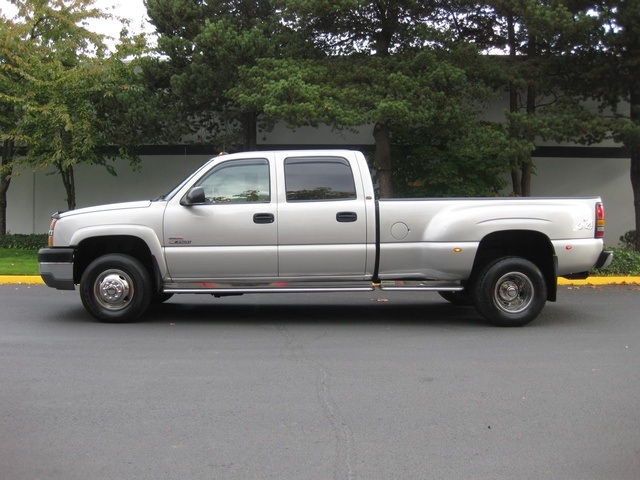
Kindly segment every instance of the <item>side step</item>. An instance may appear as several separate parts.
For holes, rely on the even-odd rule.
[[[386,280],[379,283],[363,282],[352,282],[341,284],[326,282],[293,282],[263,283],[222,283],[206,282],[172,283],[166,284],[162,291],[166,293],[177,294],[199,294],[230,295],[262,293],[328,293],[351,292],[365,292],[372,291],[378,288],[384,291],[430,291],[434,292],[443,291],[455,292],[465,290],[461,283],[444,281],[406,280]]]
[[[380,282],[379,289],[385,291],[434,291],[432,292],[444,291],[453,292],[466,290],[460,283],[443,281],[429,281],[417,280],[413,281],[399,280],[387,280]]]
[[[372,283],[368,282],[347,282],[340,284],[325,282],[293,282],[261,283],[237,283],[233,284],[227,283],[202,282],[186,283],[178,283],[166,284],[162,291],[166,293],[204,294],[223,295],[265,293],[308,293],[355,292],[363,292],[372,291],[376,288]]]

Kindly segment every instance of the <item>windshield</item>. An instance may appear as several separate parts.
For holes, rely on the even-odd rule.
[[[212,158],[204,164],[194,172],[189,175],[176,186],[170,190],[167,194],[165,194],[153,199],[152,201],[168,201],[172,199],[178,192],[212,162],[216,159]]]

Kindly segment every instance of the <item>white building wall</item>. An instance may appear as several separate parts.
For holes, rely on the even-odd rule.
[[[211,157],[211,155],[161,155],[141,157],[141,169],[134,173],[126,161],[116,161],[114,165],[118,174],[114,177],[108,173],[104,167],[94,166],[79,166],[75,168],[76,198],[77,208],[102,204],[154,198],[167,192],[195,169]],[[8,194],[7,230],[12,233],[47,233],[53,212],[67,210],[66,196],[61,177],[50,170],[34,172],[27,169],[12,179]]]
[[[611,246],[618,246],[619,237],[628,231],[635,228],[633,197],[630,180],[630,160],[622,158],[607,159],[603,158],[535,158],[536,175],[532,177],[532,194],[536,196],[601,196],[605,204],[606,216],[605,242]]]

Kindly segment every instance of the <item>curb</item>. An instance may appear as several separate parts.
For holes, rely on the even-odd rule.
[[[31,276],[25,275],[0,275],[0,284],[15,284],[38,285],[44,285],[44,282],[40,276],[35,275]]]
[[[612,276],[610,277],[590,277],[584,280],[573,280],[561,278],[558,278],[558,285],[569,286],[592,285],[590,286],[607,285],[625,285],[640,284],[640,277],[634,277]]]
[[[561,278],[558,278],[558,285],[565,286],[578,286],[587,285],[595,286],[602,285],[625,285],[640,284],[640,277],[633,277],[614,276],[610,277],[593,277],[583,280],[573,280]],[[44,285],[44,282],[41,277],[36,275],[31,276],[23,275],[0,275],[0,284]]]

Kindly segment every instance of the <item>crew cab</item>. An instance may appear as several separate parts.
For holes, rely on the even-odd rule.
[[[144,313],[152,302],[163,302],[174,294],[211,294],[215,296],[256,293],[369,291],[374,289],[437,292],[450,302],[473,305],[481,316],[500,326],[521,326],[535,319],[548,301],[556,301],[557,277],[586,278],[590,269],[610,264],[613,255],[603,247],[605,215],[601,198],[530,198],[374,199],[374,186],[363,153],[349,150],[306,150],[239,153],[214,157],[165,195],[152,200],[93,207],[53,214],[48,247],[38,252],[41,275],[48,287],[72,291],[78,284],[82,302],[90,314],[102,321],[116,322],[131,321]]]

